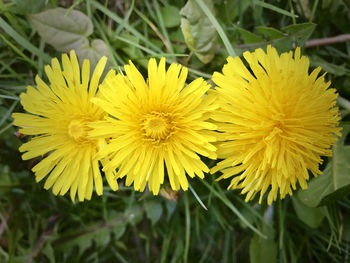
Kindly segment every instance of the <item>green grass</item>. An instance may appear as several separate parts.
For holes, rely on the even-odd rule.
[[[43,183],[36,183],[30,168],[39,160],[22,161],[18,148],[28,138],[19,136],[12,124],[11,113],[24,111],[19,102],[20,93],[24,91],[27,85],[33,85],[36,73],[45,79],[44,68],[51,58],[62,56],[57,48],[46,43],[31,24],[31,14],[56,7],[79,10],[90,18],[94,26],[93,34],[86,36],[89,41],[100,39],[104,41],[109,57],[109,67],[119,68],[130,59],[145,73],[148,58],[166,56],[168,63],[175,61],[189,67],[189,81],[200,76],[210,81],[212,72],[221,70],[227,55],[240,55],[246,50],[252,50],[273,43],[280,52],[291,49],[303,37],[314,39],[349,33],[350,7],[346,1],[251,1],[215,1],[213,13],[207,0],[192,0],[199,7],[192,12],[203,12],[202,17],[208,21],[209,27],[216,29],[217,41],[213,50],[200,50],[187,45],[181,30],[181,21],[178,14],[188,1],[163,0],[135,1],[99,1],[95,0],[77,1],[72,8],[68,3],[72,1],[40,0],[0,1],[0,224],[0,262],[185,262],[256,262],[256,255],[263,255],[269,262],[348,262],[350,257],[350,206],[349,189],[316,210],[306,207],[298,214],[291,196],[268,207],[265,199],[260,206],[256,199],[246,204],[238,191],[227,191],[228,181],[215,182],[216,175],[207,175],[205,180],[191,179],[189,191],[176,193],[169,191],[167,195],[154,196],[147,191],[143,193],[135,192],[121,180],[119,190],[115,193],[105,186],[102,198],[94,194],[92,200],[84,203],[72,203],[68,196],[55,196],[49,191],[43,190]],[[328,71],[328,78],[340,94],[339,104],[344,122],[349,120],[350,106],[350,42],[303,48],[303,54],[310,56],[312,66],[320,65]],[[294,34],[283,31],[286,26],[311,22],[317,25],[315,31],[309,31],[310,24]],[[258,26],[271,27],[283,33],[283,37],[275,38],[259,33]],[[207,64],[202,63],[199,55],[207,56],[212,51],[213,59]],[[312,225],[319,212],[323,218],[320,224]],[[178,13],[166,13],[164,8],[171,5]],[[205,35],[208,28],[199,32]],[[311,225],[304,222],[311,219]]]

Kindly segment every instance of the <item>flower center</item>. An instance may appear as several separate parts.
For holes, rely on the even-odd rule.
[[[74,119],[72,120],[71,120],[68,126],[68,133],[71,138],[78,142],[88,141],[87,140],[86,138],[88,131],[91,129],[86,125],[87,121],[83,119]]]
[[[153,142],[158,143],[166,139],[173,133],[174,129],[174,124],[170,115],[170,114],[158,112],[152,112],[145,115],[142,121],[141,128],[143,132],[145,139]]]

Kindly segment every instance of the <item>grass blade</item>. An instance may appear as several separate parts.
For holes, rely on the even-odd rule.
[[[146,38],[134,28],[128,24],[121,18],[96,1],[95,0],[91,0],[91,5],[92,5],[99,10],[109,17],[114,21],[121,25],[123,25],[123,27],[141,40],[148,45],[158,52],[158,51],[161,52],[161,49],[159,48]]]
[[[189,183],[189,188],[190,190],[193,194],[196,199],[199,203],[207,212],[208,209],[207,208],[201,200],[195,191]]]
[[[203,0],[195,0],[196,2],[208,18],[211,22],[217,31],[222,40],[229,55],[229,56],[233,57],[237,56],[236,55],[230,42],[227,36],[215,17],[207,6],[204,2]]]
[[[235,214],[236,214],[239,219],[245,224],[253,231],[260,236],[266,239],[267,237],[249,222],[238,210],[228,199],[224,194],[221,194],[217,191],[209,184],[206,181],[202,180],[200,181],[216,196]]]
[[[184,258],[184,262],[187,263],[188,261],[188,257],[190,242],[190,216],[189,205],[188,194],[186,191],[184,194],[185,212],[186,229],[185,238],[185,243]]]
[[[252,2],[256,5],[260,6],[264,8],[269,9],[283,15],[288,16],[292,18],[297,18],[298,16],[290,12],[275,6],[271,4],[266,3],[262,1],[256,0],[255,0]]]
[[[39,49],[30,43],[30,42],[15,31],[1,16],[0,19],[0,27],[19,44],[24,48],[36,55],[36,56],[41,57],[42,57],[45,62],[49,63],[51,59],[48,55],[44,53]]]
[[[14,109],[18,102],[18,100],[15,100],[12,104],[8,110],[2,117],[0,121],[0,128],[4,123],[9,117]]]

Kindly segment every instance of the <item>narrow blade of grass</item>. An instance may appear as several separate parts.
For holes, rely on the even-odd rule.
[[[15,96],[4,95],[0,94],[0,98],[9,99],[18,101],[21,99],[19,97]]]
[[[134,9],[135,0],[132,0],[131,5],[128,11],[123,20],[123,24],[118,25],[118,26],[115,32],[116,35],[120,35],[119,34],[124,27],[125,23],[126,25],[128,21],[130,17],[130,16]]]
[[[9,124],[4,127],[4,128],[0,130],[0,135],[3,133],[11,127],[13,126],[13,123],[9,123]],[[12,187],[13,187],[13,185],[9,186]]]
[[[185,211],[185,219],[186,225],[185,242],[185,246],[183,258],[184,262],[187,263],[188,261],[188,257],[190,242],[190,223],[191,225],[190,216],[189,206],[188,193],[186,192],[184,193]]]
[[[91,5],[92,5],[99,10],[109,17],[114,21],[118,23],[119,24],[123,25],[124,28],[144,42],[155,50],[161,52],[161,49],[159,48],[146,38],[133,27],[128,24],[121,18],[96,1],[95,0],[91,0]]]
[[[271,4],[266,3],[262,1],[256,0],[255,0],[252,2],[256,5],[260,6],[264,8],[269,9],[283,15],[288,16],[293,18],[297,18],[298,16],[290,12],[275,6]]]
[[[160,28],[167,44],[168,49],[169,53],[174,53],[172,45],[166,28],[163,19],[162,14],[161,14],[159,5],[157,0],[153,0],[153,5],[154,5],[158,20]]]
[[[116,39],[118,39],[124,42],[134,46],[152,55],[154,55],[158,53],[154,51],[143,46],[128,39],[122,37],[116,36]]]
[[[207,6],[204,2],[203,0],[195,0],[196,2],[208,18],[211,22],[217,31],[222,40],[229,55],[229,56],[233,57],[237,56],[236,55],[230,42],[227,36],[219,23],[215,17]]]
[[[195,191],[189,183],[189,187],[190,191],[191,191],[198,202],[205,210],[209,210],[207,208],[201,200]]]
[[[21,58],[34,67],[38,70],[39,69],[37,64],[34,62],[29,58],[20,50],[8,40],[7,39],[4,35],[0,34],[0,36],[3,40],[6,43],[12,48],[14,52],[20,56]]]
[[[200,180],[208,189],[224,203],[233,213],[237,215],[237,217],[253,231],[263,238],[266,239],[267,237],[249,222],[238,210],[228,199],[225,195],[221,193],[221,194],[217,191],[209,184],[205,181],[204,180]]]
[[[4,19],[0,17],[0,27],[19,44],[24,48],[36,55],[36,56],[41,57],[42,57],[45,62],[49,63],[51,59],[50,56],[49,56],[33,45],[26,39],[16,32]]]
[[[4,123],[9,117],[14,109],[18,102],[18,100],[14,101],[8,110],[3,116],[0,121],[0,128]]]

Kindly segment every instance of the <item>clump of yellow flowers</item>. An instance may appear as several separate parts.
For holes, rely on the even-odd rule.
[[[110,70],[104,79],[100,81],[106,62],[105,56],[98,63],[90,79],[89,61],[85,59],[81,71],[74,51],[62,57],[63,71],[57,58],[52,60],[52,64],[44,69],[51,85],[46,84],[40,78],[36,78],[37,88],[29,86],[21,96],[21,102],[27,113],[13,113],[14,124],[21,127],[20,132],[33,137],[20,147],[24,160],[41,156],[42,160],[32,168],[38,182],[47,176],[44,188],[53,188],[53,193],[63,195],[69,190],[73,202],[77,193],[79,201],[90,199],[94,188],[99,196],[103,192],[101,168],[112,190],[118,190],[117,179],[126,177],[126,185],[133,185],[135,190],[143,191],[146,187],[156,195],[164,182],[168,181],[173,190],[188,189],[188,176],[204,178],[209,169],[200,156],[220,161],[210,171],[223,173],[218,179],[233,177],[229,189],[242,189],[247,201],[260,194],[259,203],[268,191],[267,203],[271,204],[279,194],[282,199],[299,185],[305,190],[310,171],[314,176],[321,174],[319,166],[322,162],[321,156],[332,156],[331,148],[340,133],[339,123],[340,117],[336,103],[337,93],[322,76],[317,77],[322,68],[317,68],[309,74],[309,59],[300,55],[300,49],[279,55],[274,47],[268,46],[266,54],[262,49],[242,54],[250,67],[245,66],[239,57],[229,57],[221,73],[214,72],[212,80],[216,85],[215,89],[210,89],[210,85],[200,77],[187,84],[187,68],[173,62],[167,70],[164,57],[158,64],[154,58],[150,59],[148,65],[148,76],[146,80],[131,61],[124,67],[125,73]]]

